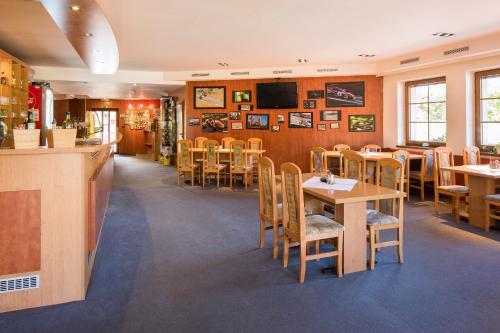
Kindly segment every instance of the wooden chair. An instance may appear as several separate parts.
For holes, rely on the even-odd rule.
[[[407,193],[407,200],[410,201],[409,188],[409,176],[410,162],[409,157],[410,153],[408,151],[402,150],[397,150],[392,153],[392,158],[397,160],[401,162],[403,165],[403,172],[404,174],[403,179],[405,192]]]
[[[255,150],[262,150],[263,144],[262,139],[258,138],[249,138],[247,141],[247,145],[248,149]],[[253,166],[254,175],[258,175],[258,162],[260,157],[262,157],[262,153],[256,154],[251,153],[253,154],[248,154],[249,159],[249,163]]]
[[[344,167],[344,177],[346,178],[355,179],[360,181],[364,181],[367,179],[366,170],[366,161],[364,157],[360,153],[350,150],[342,151],[342,155]]]
[[[337,144],[333,146],[333,151],[338,151],[342,153],[339,156],[339,165],[338,163],[339,176],[343,177],[343,164],[342,152],[347,150],[351,150],[350,146],[346,144]],[[336,169],[336,168],[335,164],[333,168]]]
[[[206,137],[196,137],[194,142],[194,146],[197,148],[204,148],[204,144],[203,143],[209,139]]]
[[[229,137],[224,137],[223,139],[222,137],[221,144],[223,149],[228,149],[230,148],[230,144],[231,142],[236,140],[235,138]]]
[[[343,267],[342,261],[343,255],[343,231],[344,229],[342,225],[324,216],[320,215],[305,216],[304,205],[304,198],[302,186],[302,175],[299,167],[292,163],[283,163],[281,168],[283,206],[283,266],[286,268],[288,264],[289,248],[293,246],[300,246],[300,259],[299,282],[303,283],[305,278],[306,264],[307,260],[314,260],[329,257],[337,257],[337,276],[342,277]],[[318,245],[321,240],[331,240],[336,241],[336,250],[322,253],[319,253],[319,246],[316,247],[317,253],[311,255],[307,255],[308,242],[314,242]]]
[[[363,150],[367,152],[381,152],[382,150],[381,146],[374,144],[368,144],[363,146]]]
[[[500,220],[500,215],[497,215],[494,211],[492,214],[491,210],[500,208],[500,194],[491,194],[485,196],[485,231],[489,232],[491,225],[491,219],[498,220]]]
[[[369,237],[370,249],[370,269],[373,270],[375,265],[375,254],[378,249],[397,245],[399,262],[403,264],[403,198],[393,199],[385,199],[376,201],[376,210],[367,210],[367,225]],[[398,160],[391,158],[383,158],[377,161],[376,174],[376,184],[385,187],[401,191],[403,191],[404,177],[404,165]],[[397,229],[397,240],[393,241],[380,242],[378,234],[381,230]],[[396,205],[398,208],[396,214]]]
[[[233,176],[238,175],[242,175],[245,186],[246,190],[248,186],[249,177],[252,183],[252,172],[253,166],[248,164],[248,159],[246,142],[242,140],[231,140],[230,143],[230,187],[232,190],[233,180]]]
[[[425,182],[434,182],[434,151],[431,149],[425,150],[422,154],[421,167],[421,171],[414,170],[416,171],[409,170],[409,187],[419,189],[421,196],[421,200],[424,201],[425,199]],[[412,179],[414,182],[412,183]]]
[[[314,147],[311,149],[310,156],[310,169],[312,173],[320,173],[327,172],[328,170],[327,166],[326,149],[325,149],[321,147]]]
[[[449,196],[452,198],[452,211],[454,214],[456,223],[459,223],[460,213],[460,202],[461,198],[466,198],[468,194],[468,187],[464,186],[456,185],[455,175],[453,172],[441,170],[444,167],[454,166],[454,158],[452,149],[447,147],[439,147],[434,150],[434,158],[435,162],[434,167],[434,192],[435,210],[436,216],[439,216],[439,195],[441,194]]]
[[[220,178],[220,173],[226,169],[226,165],[220,163],[219,146],[218,141],[214,140],[205,140],[203,144],[203,166],[202,170],[203,176],[203,188],[205,185],[206,176],[215,175],[217,184],[217,188],[219,188]],[[224,176],[224,182],[226,179],[225,174]]]
[[[480,165],[481,163],[481,157],[480,150],[479,148],[475,146],[470,146],[472,147],[465,147],[463,150],[463,164],[466,165]],[[466,173],[464,176],[465,185],[468,186],[468,176]]]
[[[194,162],[193,157],[193,152],[192,150],[193,144],[191,140],[179,140],[177,142],[178,146],[177,150],[179,155],[177,159],[177,173],[178,171],[177,180],[178,187],[180,183],[180,178],[181,174],[186,178],[186,172],[190,174],[191,181],[191,185],[194,186],[194,174],[196,170],[199,170],[200,164]]]

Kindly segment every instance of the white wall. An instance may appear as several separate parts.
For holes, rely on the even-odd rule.
[[[485,58],[461,62],[384,76],[383,93],[383,130],[384,147],[394,147],[405,142],[405,118],[404,84],[408,81],[445,76],[447,84],[447,146],[451,147],[459,155],[464,146],[474,144],[474,72],[495,68],[500,68],[500,56]]]

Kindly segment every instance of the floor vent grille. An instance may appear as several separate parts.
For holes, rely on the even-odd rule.
[[[0,280],[0,293],[6,293],[24,290],[33,289],[39,288],[40,284],[40,275],[33,275],[31,276],[17,277],[6,279]]]
[[[207,73],[194,73],[193,72],[192,77],[207,77],[211,74]]]
[[[464,46],[466,47],[462,47],[449,50],[444,51],[443,54],[445,56],[460,53],[465,52],[470,50],[470,47],[468,46]]]
[[[291,74],[294,72],[290,69],[288,70],[275,70],[271,72],[274,74]]]
[[[338,68],[319,68],[321,69],[317,69],[317,72],[321,73],[326,72],[337,72],[338,70]]]
[[[415,58],[411,58],[403,60],[400,61],[400,65],[404,65],[410,63],[417,62],[421,59],[418,57],[413,57]]]
[[[251,73],[247,71],[248,72],[231,72],[230,75],[237,76],[244,75],[248,75]]]

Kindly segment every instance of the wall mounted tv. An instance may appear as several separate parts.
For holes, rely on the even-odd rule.
[[[296,82],[279,82],[275,83],[257,83],[257,109],[289,109],[298,107],[298,91]]]

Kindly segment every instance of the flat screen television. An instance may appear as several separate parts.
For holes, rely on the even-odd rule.
[[[298,107],[298,97],[297,82],[278,82],[276,83],[257,83],[257,109],[289,109]]]

